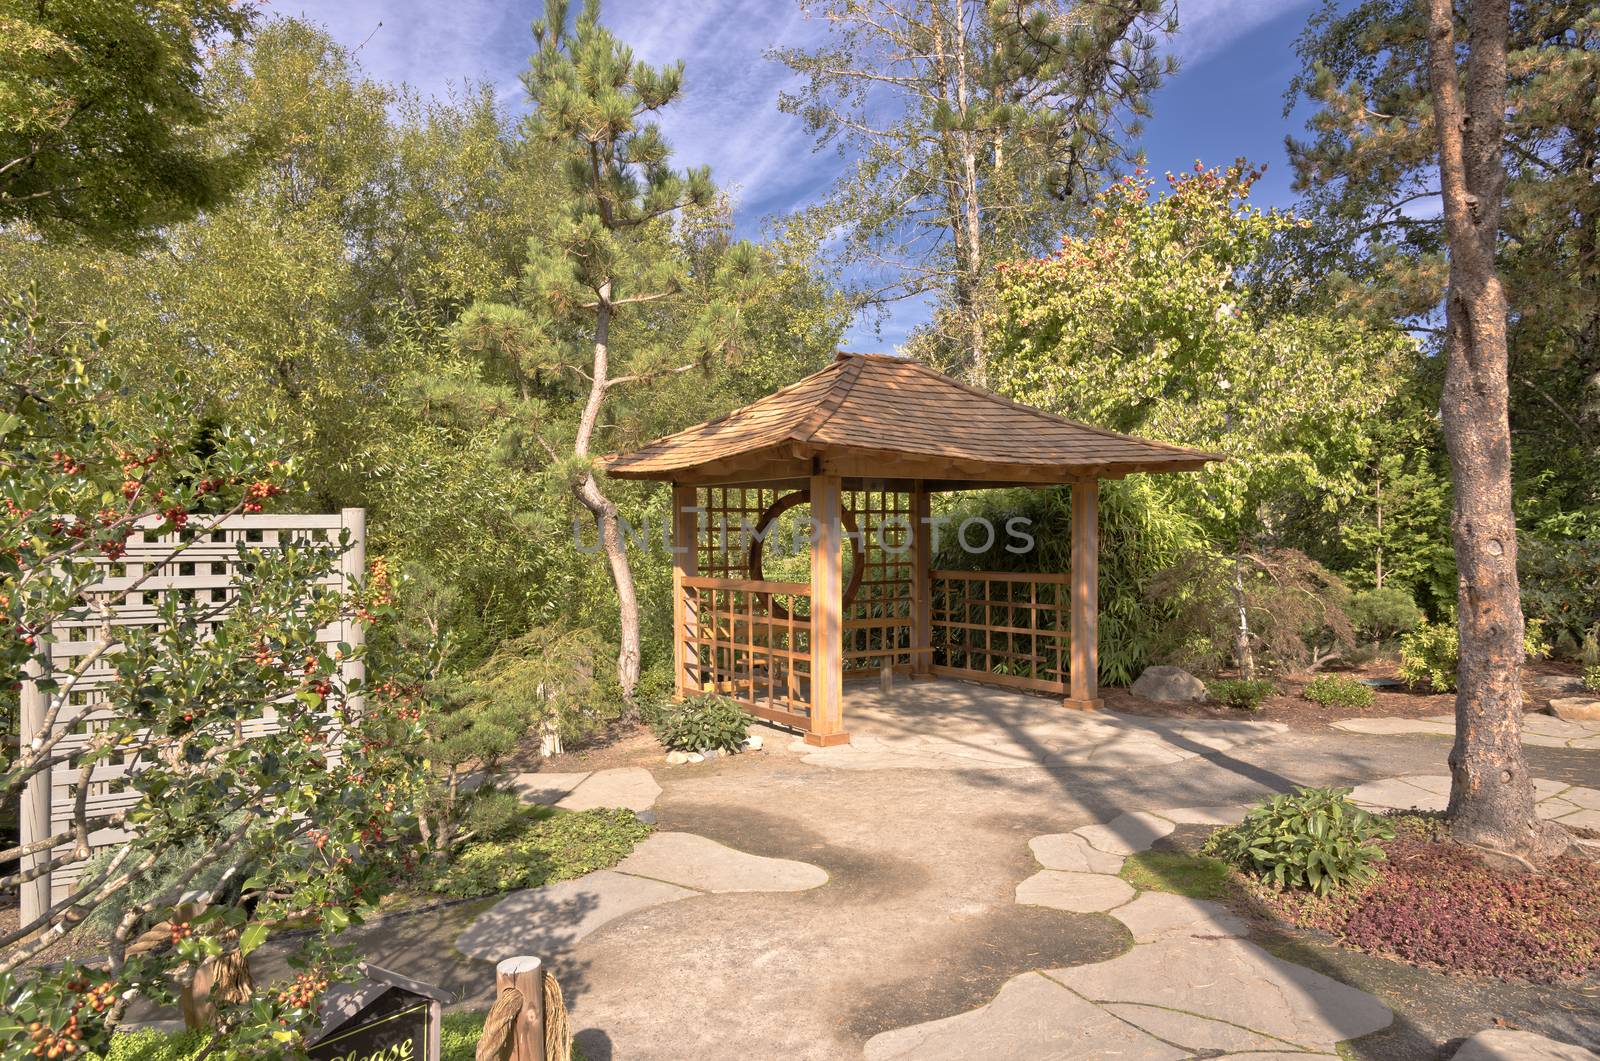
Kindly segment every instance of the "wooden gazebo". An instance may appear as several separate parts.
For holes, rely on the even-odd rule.
[[[1068,708],[1097,709],[1098,482],[1136,472],[1196,471],[1218,455],[1114,433],[1023,406],[898,356],[842,354],[829,367],[738,410],[606,460],[612,477],[671,481],[673,485],[675,687],[680,695],[712,690],[734,697],[755,715],[802,730],[808,743],[825,746],[849,742],[842,715],[842,681],[853,674],[929,674],[988,682],[1062,696]],[[942,527],[932,518],[930,496],[940,491],[1068,484],[1072,487],[1071,576],[933,569],[936,534],[964,534],[972,528]],[[785,511],[809,503],[809,582],[766,579],[763,554]],[[852,546],[848,581],[842,550],[846,537]],[[978,527],[979,549],[998,528]]]

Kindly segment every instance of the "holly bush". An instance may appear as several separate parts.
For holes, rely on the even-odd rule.
[[[138,424],[117,420],[107,399],[120,385],[105,370],[107,333],[51,326],[24,300],[0,309],[0,626],[0,682],[13,686],[32,667],[47,701],[45,723],[0,754],[5,800],[18,800],[30,781],[64,765],[77,771],[77,790],[84,793],[102,763],[129,763],[125,785],[138,801],[108,808],[79,799],[66,826],[30,848],[0,847],[0,887],[11,889],[85,857],[93,832],[120,828],[130,837],[110,855],[97,860],[37,917],[0,931],[0,1056],[72,1057],[104,1048],[110,1027],[133,997],[164,1003],[207,962],[242,970],[244,957],[276,935],[293,979],[214,999],[220,1056],[282,1056],[295,1051],[313,1022],[322,988],[353,969],[333,938],[382,896],[406,851],[414,761],[407,732],[377,708],[357,709],[362,686],[341,681],[341,664],[359,655],[353,646],[320,644],[318,631],[345,618],[379,618],[388,599],[380,578],[348,590],[334,586],[347,541],[241,545],[233,599],[221,606],[180,593],[160,592],[153,624],[112,624],[109,613],[228,516],[260,510],[294,482],[295,470],[259,438],[197,427],[181,400],[183,380],[141,409]],[[104,713],[75,748],[61,746],[89,668],[110,670]],[[119,566],[131,535],[180,532],[170,554],[141,570]],[[50,664],[54,630],[71,621],[85,651]],[[76,952],[102,954],[92,963],[36,964],[44,949],[63,940]],[[258,725],[267,704],[276,716],[270,733]]]

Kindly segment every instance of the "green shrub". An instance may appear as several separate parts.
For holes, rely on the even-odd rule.
[[[1322,675],[1310,682],[1303,691],[1304,698],[1324,706],[1331,706],[1360,709],[1370,708],[1375,703],[1375,694],[1372,688],[1358,681],[1335,675]]]
[[[1459,634],[1455,625],[1443,623],[1425,623],[1401,638],[1399,647],[1400,661],[1397,674],[1411,688],[1427,688],[1440,693],[1454,692],[1456,688],[1456,673],[1459,660]],[[1524,649],[1528,658],[1541,658],[1549,653],[1549,645],[1545,637],[1543,622],[1530,619],[1525,626]]]
[[[1584,672],[1581,680],[1584,688],[1591,693],[1600,694],[1600,665],[1594,665],[1587,668]]]
[[[1231,707],[1255,712],[1259,710],[1266,699],[1276,693],[1276,688],[1271,681],[1264,679],[1221,679],[1206,683],[1208,698]]]
[[[545,808],[522,834],[512,839],[474,843],[458,854],[430,885],[433,891],[455,898],[470,898],[567,880],[618,864],[652,829],[628,810],[605,807],[573,813]]]
[[[1440,623],[1425,623],[1401,638],[1399,648],[1400,661],[1398,672],[1400,679],[1411,688],[1429,688],[1438,692],[1450,692],[1455,690],[1459,648],[1457,628],[1453,625]]]
[[[1415,629],[1423,622],[1424,616],[1409,592],[1401,588],[1392,586],[1357,592],[1351,596],[1346,611],[1360,636],[1372,641],[1386,641]]]
[[[656,726],[657,739],[669,750],[697,752],[709,749],[728,752],[738,751],[746,741],[749,726],[756,721],[731,699],[717,695],[708,694],[685,699],[665,711]]]
[[[1349,802],[1350,788],[1301,788],[1290,794],[1278,795],[1253,809],[1240,824],[1215,832],[1202,850],[1256,874],[1278,888],[1306,888],[1321,896],[1335,889],[1370,881],[1376,874],[1374,863],[1386,857],[1375,841],[1393,839],[1393,832],[1384,822]]]

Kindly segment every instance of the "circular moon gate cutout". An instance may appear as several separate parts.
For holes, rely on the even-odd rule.
[[[749,549],[747,573],[751,581],[765,581],[763,573],[763,549],[765,536],[770,525],[786,511],[801,504],[808,504],[810,500],[809,490],[799,490],[778,498],[762,513],[757,522]],[[841,610],[850,606],[858,593],[863,575],[865,558],[859,531],[853,513],[841,501],[840,510],[841,521],[852,550],[852,571],[850,579],[842,592]],[[790,616],[786,608],[775,599],[769,604],[773,616],[787,620]]]

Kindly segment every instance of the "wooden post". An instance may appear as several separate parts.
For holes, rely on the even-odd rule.
[[[697,510],[697,491],[695,487],[675,484],[672,488],[673,526],[672,530],[673,568],[673,637],[674,691],[680,697],[700,692],[699,649],[687,639],[698,636],[697,606],[690,603],[683,581],[698,574],[698,554],[699,514]]]
[[[496,968],[497,994],[514,988],[522,998],[521,1009],[512,1024],[511,1045],[508,1061],[545,1061],[544,973],[541,960],[531,956],[519,956],[500,961]]]
[[[810,504],[815,533],[811,554],[811,622],[810,727],[804,739],[809,744],[824,747],[848,743],[849,737],[842,727],[842,607],[843,590],[841,560],[841,481],[838,475],[812,475],[810,479]]]
[[[24,846],[51,836],[51,769],[47,768],[29,779],[23,793],[20,826],[20,841]],[[19,704],[20,744],[25,747],[42,733],[48,709],[48,696],[37,684],[41,672],[37,662],[29,661],[25,666]],[[49,909],[51,898],[51,874],[46,873],[20,885],[20,924],[29,924]],[[53,852],[45,850],[23,857],[21,867],[25,872],[49,860]]]
[[[1071,489],[1072,515],[1070,650],[1070,696],[1063,701],[1066,707],[1083,710],[1095,710],[1104,706],[1098,692],[1098,481],[1093,479],[1074,481]]]
[[[350,534],[350,547],[341,558],[341,569],[344,581],[343,589],[347,591],[366,575],[365,509],[358,507],[340,509],[341,528]],[[364,685],[366,674],[365,659],[356,658],[342,662],[341,675],[347,687]],[[359,621],[351,620],[345,624],[342,640],[354,650],[363,648],[365,640],[365,628]],[[363,709],[365,697],[362,692],[347,698],[352,711],[358,713]]]
[[[912,656],[912,672],[916,675],[930,674],[932,664],[931,577],[932,549],[931,498],[922,480],[914,483],[911,501],[912,514],[913,558],[912,648],[919,650]]]

